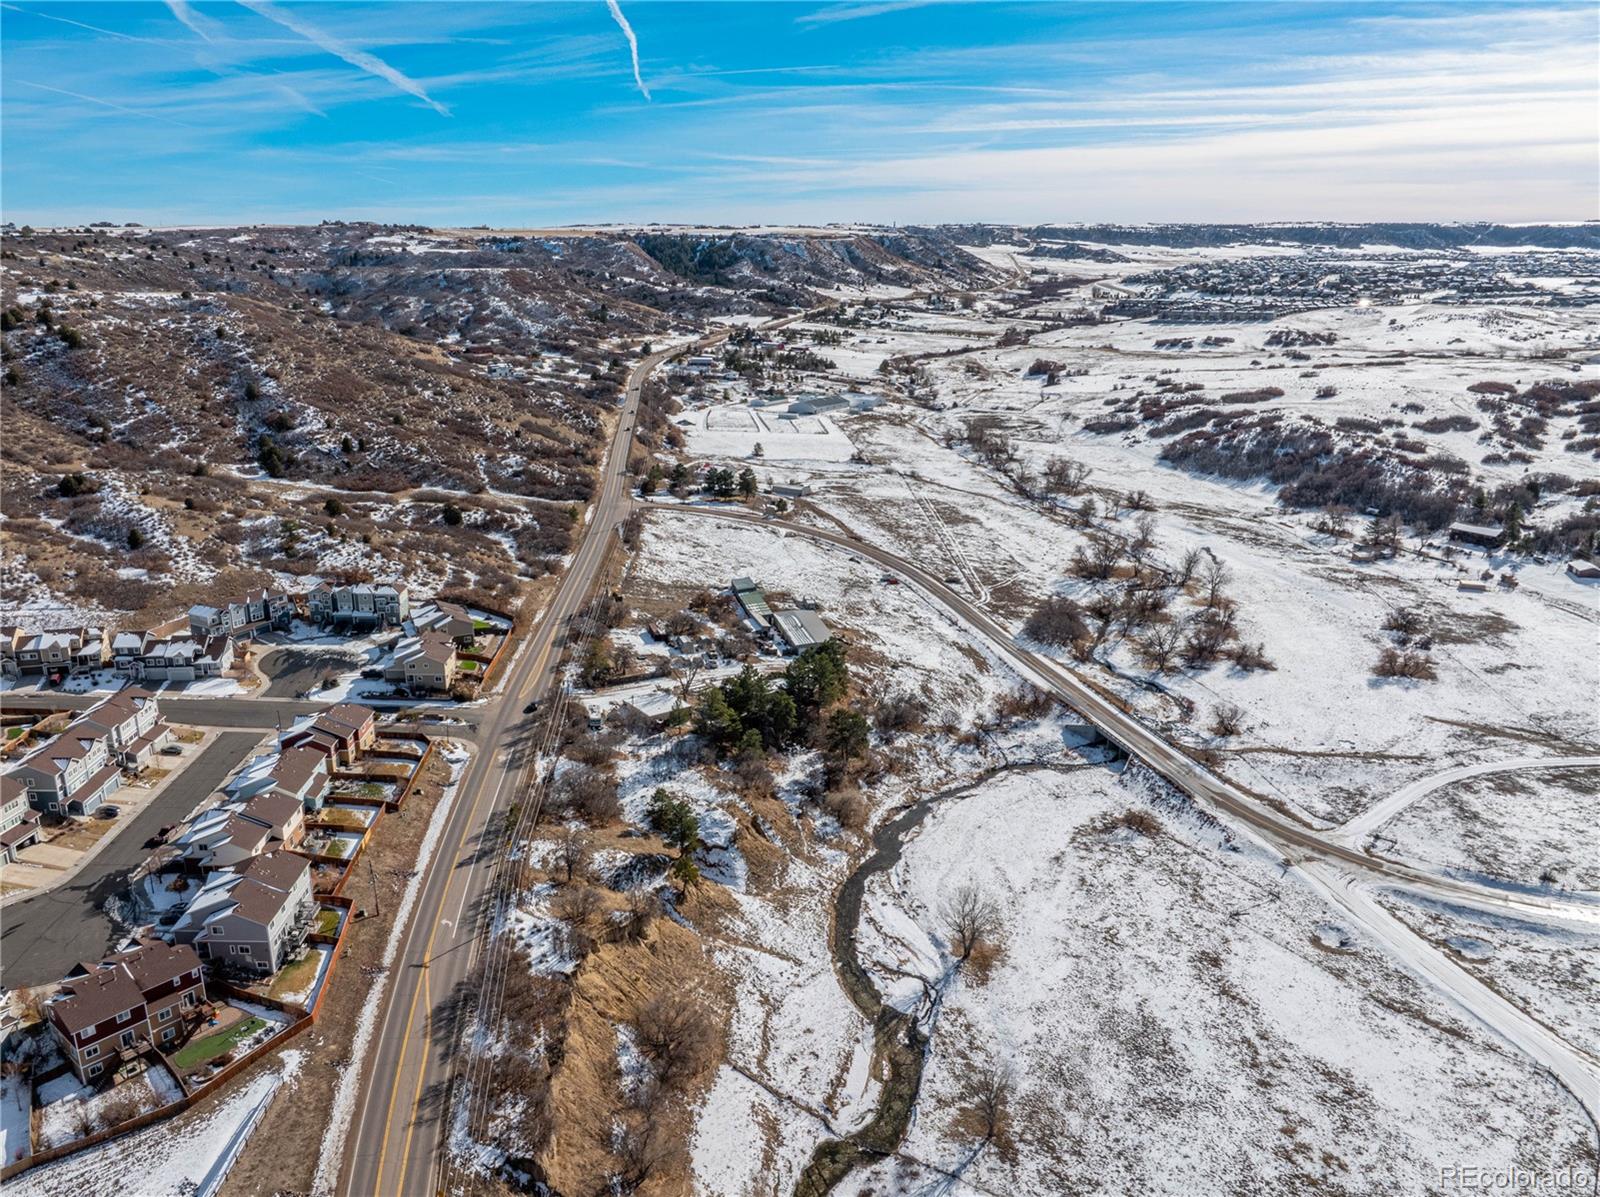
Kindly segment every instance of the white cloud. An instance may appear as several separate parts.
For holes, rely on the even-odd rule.
[[[184,0],[167,0],[167,6],[175,18],[193,33],[204,41],[209,43],[216,41],[216,33],[214,25],[209,19],[203,18]]]

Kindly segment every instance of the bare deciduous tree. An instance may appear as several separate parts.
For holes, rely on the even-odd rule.
[[[1091,468],[1081,462],[1061,457],[1056,457],[1049,460],[1044,469],[1044,485],[1048,492],[1072,496],[1082,493]]]
[[[1224,702],[1214,708],[1211,729],[1216,736],[1235,736],[1243,729],[1244,711],[1236,704]]]
[[[985,896],[976,884],[969,883],[958,888],[949,900],[944,913],[958,962],[965,962],[982,942],[992,939],[1000,929],[1000,910],[994,902]]]
[[[1155,547],[1154,533],[1156,524],[1155,517],[1147,511],[1141,513],[1135,522],[1135,534],[1128,544],[1128,554],[1135,563],[1142,563]]]
[[[672,1088],[690,1080],[710,1064],[716,1050],[716,1032],[713,1020],[703,1001],[693,994],[673,988],[658,995],[644,1004],[635,1015],[634,1024],[641,1052],[651,1061],[656,1078],[664,1087]]]
[[[1219,559],[1211,557],[1201,571],[1200,578],[1207,607],[1215,607],[1222,597],[1225,588],[1231,580],[1231,572],[1227,565]]]
[[[1010,1119],[1009,1108],[1015,1086],[1014,1074],[1008,1065],[989,1063],[975,1069],[963,1085],[961,1098],[966,1129],[977,1141],[976,1150],[980,1151],[992,1143],[1010,1149]]]
[[[1171,621],[1153,626],[1140,643],[1140,649],[1145,660],[1151,668],[1164,672],[1168,671],[1177,658],[1183,641],[1182,626]]]
[[[1195,548],[1191,548],[1184,553],[1180,559],[1173,580],[1174,585],[1181,590],[1195,577],[1203,557],[1202,550]]]
[[[610,1197],[638,1192],[652,1179],[673,1165],[680,1151],[652,1113],[645,1112],[626,1117],[613,1130],[610,1145],[612,1164],[604,1183],[597,1193]]]
[[[570,884],[577,877],[582,876],[586,869],[591,853],[590,837],[586,831],[572,827],[566,827],[556,841],[555,862],[563,872],[566,882]]]

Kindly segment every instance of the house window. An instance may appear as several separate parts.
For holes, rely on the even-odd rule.
[[[131,1011],[125,1011],[117,1015],[116,1022],[119,1023],[123,1023],[129,1020],[131,1016]]]
[[[250,945],[239,945],[239,952],[246,955],[251,954],[252,950]]]
[[[172,1016],[172,1011],[170,1007],[159,1012],[158,1021],[165,1022],[169,1020]]]
[[[83,1055],[85,1059],[92,1059],[100,1054],[101,1047],[98,1043],[85,1049]]]
[[[183,998],[183,1005],[187,1007],[192,1007],[196,1002],[195,994],[191,993],[186,993]]]
[[[161,1038],[164,1042],[170,1040],[174,1037],[176,1028],[169,1027],[162,1030]]]
[[[121,1037],[121,1045],[124,1047],[132,1046],[135,1036],[135,1032],[130,1030],[123,1033]]]
[[[90,1077],[96,1076],[103,1070],[103,1066],[97,1063],[90,1066],[87,1070],[86,1075]]]

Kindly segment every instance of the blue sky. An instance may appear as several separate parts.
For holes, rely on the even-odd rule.
[[[0,2],[0,203],[7,219],[38,224],[108,219],[164,224],[351,218],[518,227],[608,221],[718,222],[1381,219],[1589,219],[1599,216],[1600,6],[1585,4],[1051,3],[585,3],[581,4],[55,3]],[[638,40],[637,78],[625,28]]]

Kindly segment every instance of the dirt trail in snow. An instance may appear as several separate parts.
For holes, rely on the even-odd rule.
[[[1362,839],[1418,800],[1438,789],[1460,780],[1503,772],[1545,770],[1560,768],[1600,768],[1600,756],[1574,757],[1531,757],[1459,767],[1413,781],[1347,822],[1333,834],[1347,844],[1359,845]]]

